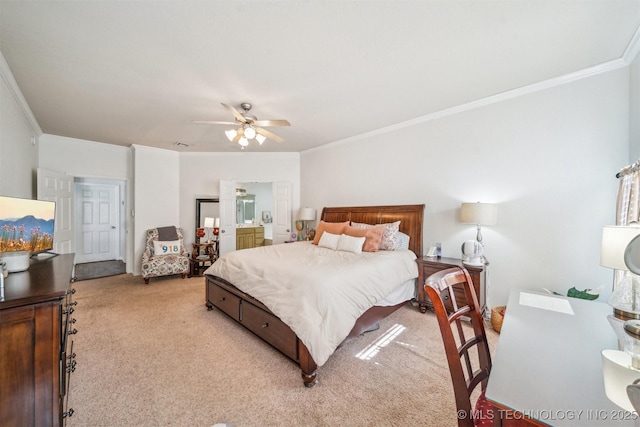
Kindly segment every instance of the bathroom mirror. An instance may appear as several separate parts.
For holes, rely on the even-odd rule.
[[[249,194],[243,196],[236,196],[236,220],[237,224],[252,224],[256,219],[256,199],[255,195]]]
[[[206,217],[218,218],[220,217],[219,210],[219,198],[196,198],[196,229],[204,227],[204,221]],[[201,238],[197,237],[197,233],[194,233],[196,237],[195,238],[197,244]]]

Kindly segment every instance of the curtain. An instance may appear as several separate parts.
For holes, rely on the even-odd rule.
[[[634,164],[624,168],[616,175],[619,179],[619,184],[617,197],[616,216],[616,225],[628,225],[635,222],[640,222],[640,173],[638,169],[640,168],[640,160]],[[622,280],[624,276],[625,272],[620,270],[616,270],[614,276],[614,290]]]
[[[616,217],[616,225],[627,225],[634,222],[640,222],[639,196],[640,194],[640,172],[634,167],[627,167],[621,171],[618,175],[620,179],[617,198]]]

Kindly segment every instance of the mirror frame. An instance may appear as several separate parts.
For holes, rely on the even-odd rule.
[[[219,203],[219,198],[196,198],[196,213],[195,224],[196,226],[194,230],[195,239],[196,243],[199,243],[200,239],[197,235],[197,230],[199,227],[200,222],[201,206],[202,203]]]

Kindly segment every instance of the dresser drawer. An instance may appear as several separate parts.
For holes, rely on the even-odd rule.
[[[280,350],[287,356],[294,360],[298,360],[297,351],[297,338],[291,329],[287,326],[277,317],[270,313],[268,313],[248,302],[243,302],[242,311],[242,324],[247,328],[266,341]]]
[[[240,307],[241,299],[235,295],[225,290],[210,282],[207,282],[208,291],[207,293],[209,302],[230,316],[236,321],[240,321]]]

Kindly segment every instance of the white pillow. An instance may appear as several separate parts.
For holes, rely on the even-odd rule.
[[[337,249],[340,236],[336,234],[330,233],[326,231],[322,233],[322,234],[318,242],[318,246],[328,248],[333,250]]]
[[[366,237],[357,237],[349,236],[345,234],[339,235],[337,250],[355,253],[361,253]]]
[[[397,235],[397,245],[395,249],[396,250],[408,250],[409,248],[410,236],[402,232],[398,232]]]
[[[181,250],[180,240],[173,241],[153,241],[154,247],[154,254],[159,255],[180,254]]]

